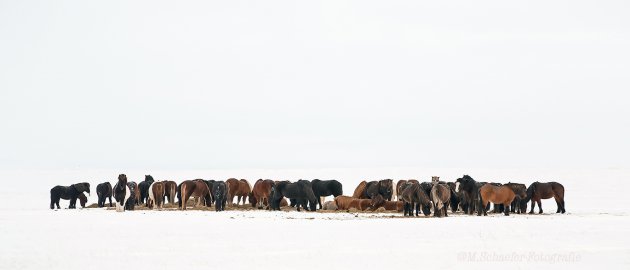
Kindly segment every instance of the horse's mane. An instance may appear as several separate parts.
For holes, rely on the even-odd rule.
[[[149,179],[152,183],[153,182],[155,181],[153,177],[150,175],[145,175],[145,181],[149,181]]]

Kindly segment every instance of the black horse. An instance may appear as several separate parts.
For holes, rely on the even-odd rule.
[[[138,188],[140,192],[140,199],[139,203],[142,204],[146,204],[147,201],[149,197],[149,189],[151,185],[155,180],[154,179],[151,175],[145,175],[145,180],[141,182],[138,184]]]
[[[450,203],[449,203],[452,213],[454,213],[458,211],[461,199],[459,195],[460,193],[455,192],[455,188],[456,184],[453,182],[447,182],[447,184],[451,192],[450,201]]]
[[[51,201],[50,205],[50,209],[54,209],[55,204],[59,210],[61,205],[59,205],[60,199],[70,200],[69,209],[76,209],[76,201],[80,194],[84,192],[90,193],[90,184],[85,182],[79,183],[68,186],[57,186],[53,187],[50,191]]]
[[[98,198],[98,207],[104,207],[106,199],[109,198],[109,206],[112,207],[112,187],[110,183],[108,182],[103,182],[105,183],[98,184],[96,189]]]
[[[526,196],[526,192],[527,188],[526,185],[519,183],[515,183],[507,182],[506,186],[510,187],[515,194],[516,195],[510,207],[510,211],[514,213],[521,214],[522,214],[526,213],[527,203],[522,204],[527,195]]]
[[[336,197],[343,194],[342,185],[339,181],[335,180],[322,180],[316,179],[311,181],[312,189],[315,196],[317,197],[320,210],[322,208],[321,197],[330,196]]]
[[[133,181],[126,182],[129,189],[130,195],[130,196],[127,200],[125,207],[126,210],[133,210],[135,209],[135,205],[139,202],[136,202],[136,194],[138,187],[137,183]]]
[[[364,197],[371,199],[375,197],[380,194],[388,201],[391,201],[392,196],[393,192],[393,179],[384,179],[377,181],[371,181],[367,183],[364,193]]]
[[[211,207],[215,197],[214,192],[213,194],[215,180],[203,180],[206,184],[208,187],[209,192],[205,199],[207,208],[208,207]]]
[[[215,201],[215,209],[217,212],[220,211],[224,211],[227,201],[228,193],[228,189],[226,183],[223,181],[213,181],[212,186],[211,193],[213,193]]]
[[[458,194],[461,190],[462,194],[461,195],[463,208],[465,213],[472,215],[474,211],[474,207],[475,203],[479,201],[479,196],[478,192],[479,188],[478,184],[473,178],[468,175],[464,175],[462,178],[458,178],[455,183],[456,185],[456,191]]]
[[[280,210],[280,202],[283,196],[289,199],[295,199],[297,203],[297,211],[300,211],[300,206],[305,206],[307,201],[309,208],[304,208],[311,211],[316,211],[317,207],[317,197],[314,195],[311,182],[307,180],[298,180],[297,182],[291,183],[287,181],[283,181],[279,182],[273,187],[271,192],[270,207],[271,210]]]

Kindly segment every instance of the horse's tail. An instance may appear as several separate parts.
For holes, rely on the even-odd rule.
[[[180,195],[181,209],[181,210],[185,210],[186,208],[186,191],[186,182],[183,182],[181,185]]]
[[[397,200],[398,200],[397,187],[397,185],[396,185],[392,187],[392,201]]]

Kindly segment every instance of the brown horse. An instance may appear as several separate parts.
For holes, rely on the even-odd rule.
[[[342,195],[334,198],[334,201],[337,206],[339,210],[348,210],[352,201],[358,199],[356,198]]]
[[[404,202],[402,201],[385,201],[384,205],[383,206],[385,210],[392,211],[402,212],[404,208]]]
[[[441,217],[443,213],[445,217],[447,217],[448,207],[450,200],[451,191],[449,187],[445,184],[440,184],[439,177],[433,175],[432,180],[433,186],[431,190],[431,199],[433,203],[434,209],[434,216]]]
[[[361,181],[355,190],[352,196],[354,198],[359,198],[363,197],[364,192],[365,194],[365,189],[367,185],[367,182],[365,181]]]
[[[175,203],[176,194],[177,190],[177,186],[176,182],[167,180],[164,180],[160,182],[162,182],[164,186],[164,197],[166,197],[166,199],[163,198],[163,202],[166,202],[168,199],[168,203],[173,204]]]
[[[410,183],[408,182],[401,195],[404,203],[404,216],[413,216],[413,211],[415,207],[415,216],[418,216],[421,207],[424,215],[427,216],[430,214],[431,203],[429,194],[422,188],[420,184],[416,183]]]
[[[154,206],[160,209],[163,207],[165,193],[164,184],[163,182],[153,182],[150,186],[148,190],[149,200],[148,198],[147,205],[151,210]]]
[[[506,216],[509,215],[509,208],[516,195],[509,186],[496,186],[492,184],[488,183],[479,188],[480,202],[478,210],[478,217],[483,213],[484,216],[487,216],[487,206],[489,202],[491,202],[496,205],[499,204],[504,204],[504,213]]]
[[[399,180],[396,185],[396,188],[394,189],[395,193],[395,197],[397,198],[397,201],[402,201],[400,194],[402,193],[402,189],[400,189],[406,185],[408,181],[406,180]]]
[[[541,205],[541,199],[547,199],[554,198],[557,204],[557,209],[556,213],[565,213],[564,188],[562,184],[555,182],[542,183],[540,182],[534,182],[528,187],[527,191],[527,195],[524,201],[525,205],[530,199],[532,201],[531,206],[531,210],[528,214],[533,214],[535,205],[537,202],[539,209],[539,214],[542,214],[543,212]]]
[[[181,199],[181,210],[186,210],[186,205],[190,197],[196,198],[196,203],[195,207],[199,207],[203,201],[204,206],[206,206],[208,202],[207,201],[208,196],[210,195],[210,191],[206,183],[202,180],[196,179],[198,180],[188,180],[184,181],[181,185],[181,189],[180,193]]]
[[[228,204],[231,205],[233,204],[233,198],[237,196],[237,205],[239,205],[242,198],[243,206],[245,203],[245,201],[251,192],[251,187],[249,183],[244,179],[238,180],[234,178],[231,178],[225,181],[229,189],[228,198]]]
[[[275,185],[275,181],[267,179],[265,180],[260,179],[255,182],[249,201],[252,203],[252,207],[256,207],[261,210],[265,206],[269,206],[269,197],[271,190]]]

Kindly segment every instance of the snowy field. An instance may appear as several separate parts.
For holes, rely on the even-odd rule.
[[[224,180],[229,177],[246,178],[251,181],[260,178],[283,179],[339,179],[344,185],[344,194],[351,194],[357,183],[363,179],[392,178],[396,180],[414,178],[428,182],[431,175],[440,175],[442,180],[451,181],[465,172],[480,181],[521,182],[528,184],[535,180],[561,182],[565,185],[567,215],[555,214],[556,206],[553,200],[543,200],[544,215],[491,215],[487,217],[452,215],[447,218],[400,218],[402,214],[382,213],[328,213],[245,211],[129,211],[122,213],[101,209],[49,210],[49,189],[56,184],[66,185],[82,181],[91,182],[93,192],[87,204],[96,202],[95,184],[108,180],[113,183],[118,173],[126,173],[131,180],[141,181],[145,171],[11,171],[0,172],[1,179],[7,188],[1,190],[0,223],[0,269],[165,269],[199,268],[210,269],[378,269],[423,269],[429,267],[486,269],[491,268],[540,269],[608,267],[615,269],[627,269],[630,264],[630,223],[624,191],[629,187],[630,170],[614,168],[591,170],[489,170],[390,168],[382,169],[204,171],[151,171],[156,179],[182,180],[196,178]],[[21,189],[27,181],[37,181],[38,186],[27,191]],[[62,207],[67,207],[68,201],[62,201]]]

